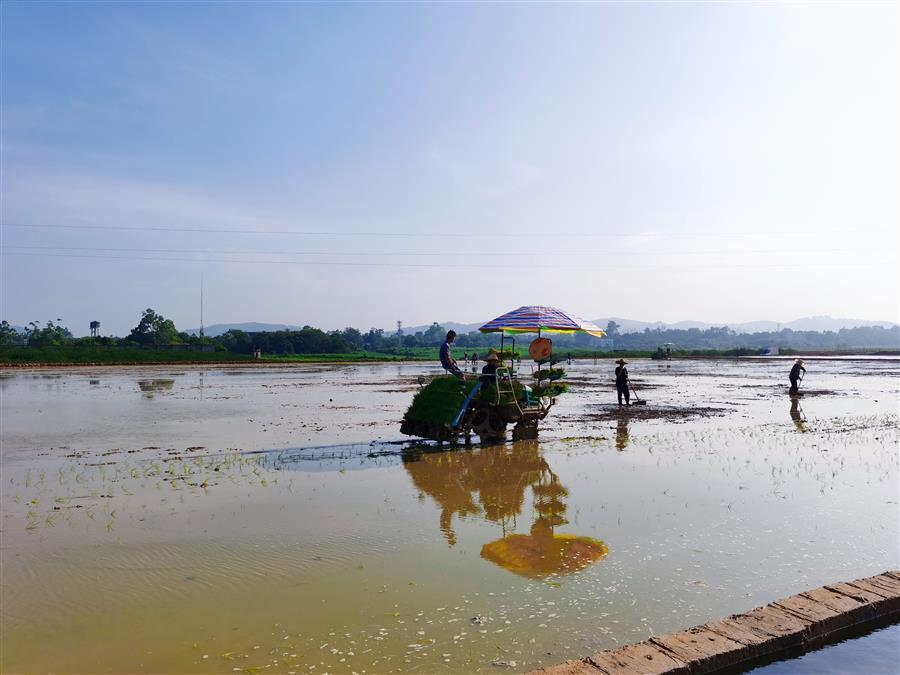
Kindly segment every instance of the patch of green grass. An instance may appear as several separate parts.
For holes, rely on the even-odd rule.
[[[565,376],[566,372],[563,368],[545,368],[532,373],[535,380],[558,380]]]
[[[371,352],[361,351],[342,353],[293,354],[264,354],[261,359],[254,359],[251,355],[224,351],[210,352],[158,350],[114,347],[94,345],[65,345],[61,346],[37,347],[16,346],[0,347],[0,364],[13,365],[36,365],[45,364],[76,365],[98,364],[121,365],[184,363],[295,363],[351,362],[437,361],[437,349],[416,348],[384,352]]]
[[[545,396],[555,397],[568,392],[569,388],[568,383],[552,382],[543,387],[535,387],[531,395],[537,398]]]
[[[67,345],[63,346],[35,347],[16,346],[0,348],[0,363],[17,365],[36,364],[124,364],[210,362],[248,362],[253,360],[249,355],[220,352],[206,352],[132,349],[92,345]]]
[[[372,352],[362,351],[342,353],[263,355],[260,361],[277,363],[290,362],[311,362],[315,363],[324,362],[363,362],[367,361],[378,362],[407,361],[437,361],[437,352],[433,349],[412,349],[399,352]]]

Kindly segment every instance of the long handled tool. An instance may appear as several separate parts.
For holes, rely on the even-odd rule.
[[[630,380],[629,379],[628,383],[635,398],[631,403],[633,405],[646,405],[647,401],[640,398],[638,394],[634,388]]]

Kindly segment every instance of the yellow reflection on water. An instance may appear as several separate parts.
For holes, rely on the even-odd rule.
[[[404,466],[416,487],[440,506],[439,528],[450,547],[458,542],[453,525],[453,518],[477,515],[500,526],[503,538],[483,545],[481,557],[522,576],[533,578],[575,572],[604,557],[609,550],[601,540],[570,534],[555,534],[555,528],[565,524],[567,489],[554,474],[535,441],[522,441],[509,446],[493,446],[404,457]],[[532,522],[529,535],[513,533],[526,501],[526,493],[530,487],[532,497]]]

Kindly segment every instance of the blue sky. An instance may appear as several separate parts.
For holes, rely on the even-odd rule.
[[[660,3],[528,4],[74,3],[2,3],[2,317],[14,323],[60,317],[80,334],[92,318],[102,320],[104,332],[126,333],[148,305],[186,327],[197,325],[199,279],[205,277],[207,323],[256,320],[338,327],[485,320],[521,304],[553,304],[589,317],[616,315],[649,320],[784,321],[814,313],[898,321],[898,60],[896,3]]]

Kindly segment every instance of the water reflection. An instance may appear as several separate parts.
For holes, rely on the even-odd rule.
[[[456,537],[452,524],[454,514],[462,517],[481,513],[486,520],[499,524],[504,533],[516,526],[516,517],[521,511],[524,504],[526,488],[538,482],[544,473],[549,473],[549,467],[534,442],[521,442],[511,445],[486,446],[480,449],[460,450],[404,456],[403,463],[415,486],[423,493],[435,500],[441,506],[440,529],[450,546],[456,545]]]
[[[799,397],[792,397],[791,400],[790,416],[794,424],[798,431],[803,432],[808,431],[806,424],[806,417],[799,405],[800,401]]]
[[[137,383],[140,390],[145,396],[147,398],[152,398],[155,392],[169,391],[173,389],[175,379],[153,379],[151,380],[138,380]]]
[[[548,523],[539,519],[533,524],[530,535],[513,534],[485,545],[480,553],[482,557],[514,573],[527,578],[543,578],[553,575],[570,573],[583,569],[606,555],[609,549],[602,541],[570,534],[554,534],[553,529]]]
[[[536,441],[522,441],[509,446],[503,445],[418,455],[404,456],[403,464],[416,487],[440,506],[439,528],[450,547],[456,546],[457,536],[453,526],[454,515],[462,518],[477,514],[500,527],[503,537],[482,546],[481,557],[522,576],[540,578],[553,574],[574,572],[605,556],[608,549],[602,541],[568,534],[555,534],[555,528],[568,522],[565,517],[568,490],[551,470]],[[529,535],[516,534],[517,518],[522,513],[527,489],[531,487],[533,516]]]
[[[619,415],[617,422],[616,435],[615,442],[617,450],[622,451],[627,447],[629,441],[628,418],[626,415]]]

